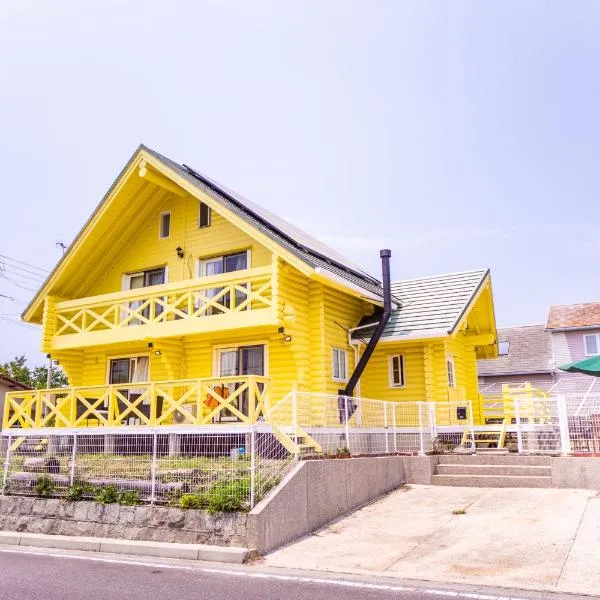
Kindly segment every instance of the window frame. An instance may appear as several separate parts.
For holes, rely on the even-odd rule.
[[[510,351],[510,340],[502,340],[498,342],[498,356],[508,356]],[[506,352],[502,352],[501,350],[501,346],[502,344],[506,344]]]
[[[246,253],[246,269],[240,269],[236,271],[223,271],[222,275],[229,273],[235,273],[250,269],[251,267],[251,253],[250,249],[244,250],[218,255],[201,258],[198,258],[197,267],[197,277],[201,278],[208,277],[206,274],[206,264],[212,261],[220,260],[224,268],[226,258]]]
[[[388,365],[389,387],[392,388],[404,388],[406,385],[406,381],[405,360],[403,354],[396,354],[388,356]],[[394,380],[394,360],[398,358],[400,362],[399,367],[400,382],[396,383]]]
[[[160,213],[159,218],[159,240],[169,239],[171,236],[171,211],[165,211]],[[168,215],[168,231],[167,235],[164,235],[163,224],[163,219]]]
[[[583,334],[583,343],[585,356],[596,356],[600,355],[600,333],[596,333],[592,334]],[[596,349],[596,353],[589,353],[588,351],[587,338],[595,338]]]
[[[348,351],[342,348],[336,347],[332,347],[332,369],[331,373],[333,381],[338,382],[344,383],[348,381]],[[341,354],[343,357],[343,370],[344,368],[343,377],[339,369],[342,364],[339,359]],[[336,364],[338,368],[338,377],[336,377],[335,372]],[[337,358],[335,357],[337,352]]]
[[[212,223],[212,211],[211,207],[204,202],[200,201],[199,203],[198,224],[199,229],[210,227]],[[207,213],[207,223],[202,225],[202,206],[206,207]]]
[[[446,355],[446,364],[447,378],[448,388],[455,390],[456,388],[456,372],[454,356],[452,355]]]

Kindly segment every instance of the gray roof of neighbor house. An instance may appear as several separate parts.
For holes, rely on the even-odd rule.
[[[28,386],[27,386],[12,378],[2,374],[0,374],[0,384],[4,384],[4,386],[10,389],[23,390],[27,390],[32,389]]]
[[[470,271],[406,280],[392,283],[392,294],[401,302],[401,306],[394,310],[381,338],[408,338],[441,337],[452,333],[488,275],[490,270],[480,269]],[[373,331],[367,328],[354,333],[354,338],[368,338]],[[376,324],[376,317],[367,317],[360,325]]]
[[[313,268],[319,268],[350,283],[378,296],[382,296],[382,289],[379,280],[315,238],[281,218],[208,177],[183,164],[179,164],[151,149],[142,145],[141,147],[160,161],[215,200],[258,229]]]
[[[494,359],[478,360],[478,371],[480,376],[491,376],[520,375],[540,373],[550,373],[554,371],[551,338],[551,334],[545,330],[544,324],[536,325],[506,328],[498,329],[498,342],[509,341],[508,355]]]

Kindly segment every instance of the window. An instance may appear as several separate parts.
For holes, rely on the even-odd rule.
[[[249,266],[249,251],[202,260],[199,262],[199,273],[200,277],[205,277],[234,272],[247,269]],[[232,303],[231,294],[229,292],[218,298],[217,303],[226,307],[233,308]],[[247,294],[242,290],[236,288],[235,295],[235,306],[238,306],[246,300]],[[207,298],[216,298],[223,289],[218,287],[206,291]],[[218,306],[211,306],[206,309],[206,315],[210,315],[219,314],[223,312]],[[238,287],[247,287],[246,283]],[[248,302],[246,309],[251,308]]]
[[[600,334],[589,334],[584,336],[584,343],[585,353],[587,356],[600,355]]]
[[[508,356],[509,352],[509,348],[510,342],[505,340],[506,341],[500,341],[499,344],[499,356]]]
[[[169,212],[165,212],[160,214],[159,233],[159,239],[165,239],[170,237],[171,213]]]
[[[447,359],[447,370],[448,382],[448,386],[453,389],[455,388],[455,371],[454,358],[450,356]]]
[[[128,274],[124,276],[123,287],[126,290],[134,290],[147,287],[164,284],[166,281],[166,267],[161,267],[155,269],[134,273]],[[137,310],[145,301],[143,298],[129,303],[130,310]],[[155,306],[155,317],[163,313],[163,307],[158,302]],[[142,314],[147,320],[150,315],[150,306],[146,306],[142,311]],[[135,318],[128,320],[128,325],[139,325],[142,320]],[[128,318],[128,311],[123,311],[122,318],[124,319]]]
[[[347,381],[348,359],[348,355],[347,351],[335,348],[333,348],[333,366],[332,373],[334,381]]]
[[[209,227],[211,224],[211,210],[209,206],[202,202],[200,202],[199,209],[199,228]]]
[[[389,379],[390,387],[403,387],[405,383],[404,362],[404,355],[398,355],[394,356],[389,356]]]

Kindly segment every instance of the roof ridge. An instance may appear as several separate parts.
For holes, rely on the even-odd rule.
[[[446,278],[454,276],[461,275],[480,273],[485,273],[489,271],[489,268],[481,268],[479,269],[474,269],[462,271],[453,272],[449,273],[441,273],[439,274],[412,278],[404,279],[392,282],[392,285],[414,281],[418,281],[436,279]]]

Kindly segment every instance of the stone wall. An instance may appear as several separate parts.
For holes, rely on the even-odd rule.
[[[123,506],[116,504],[102,505],[92,501],[67,502],[59,499],[45,499],[11,496],[0,497],[0,530],[61,535],[113,538],[121,539],[247,547],[246,513],[223,513],[211,514],[205,511],[151,506]]]

